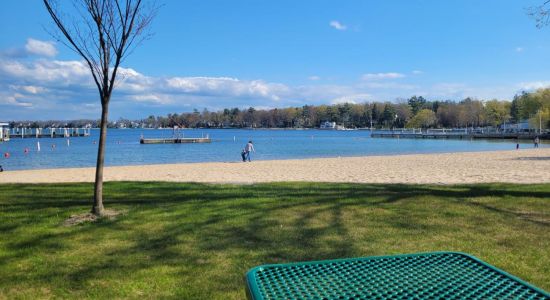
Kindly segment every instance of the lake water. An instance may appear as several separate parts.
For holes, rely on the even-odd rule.
[[[400,139],[382,138],[370,138],[370,131],[275,130],[209,129],[181,130],[185,137],[199,137],[208,135],[214,140],[209,144],[157,144],[143,145],[138,142],[142,134],[145,138],[172,137],[173,130],[109,129],[106,150],[106,166],[196,162],[234,162],[240,160],[240,152],[248,140],[253,140],[257,152],[252,155],[252,160],[292,159],[349,156],[387,155],[421,153],[482,151],[515,149],[515,141],[465,140]],[[90,137],[70,138],[69,146],[66,139],[60,138],[52,139],[48,138],[38,139],[30,138],[24,139],[13,137],[11,141],[0,143],[0,164],[7,170],[36,169],[72,167],[88,167],[95,166],[97,151],[97,143],[100,130],[93,130]],[[531,143],[523,142],[521,148],[532,147]],[[37,151],[37,142],[40,142],[41,151]],[[9,158],[3,157],[6,152],[11,153]],[[29,152],[25,153],[27,147]]]

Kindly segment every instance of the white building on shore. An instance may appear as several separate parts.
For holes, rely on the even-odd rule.
[[[332,122],[327,121],[320,123],[320,129],[328,129],[335,130],[337,125],[336,126],[336,122]]]
[[[337,123],[336,122],[332,122],[326,121],[321,123],[319,129],[330,130],[345,130],[345,127],[341,125],[337,125]]]

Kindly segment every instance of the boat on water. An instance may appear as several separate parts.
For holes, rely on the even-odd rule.
[[[337,125],[337,123],[336,122],[332,122],[326,121],[321,123],[319,129],[324,130],[348,130],[342,125]]]

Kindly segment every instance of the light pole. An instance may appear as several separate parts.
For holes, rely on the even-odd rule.
[[[543,108],[539,109],[539,134],[542,134],[542,109]]]
[[[372,132],[373,122],[373,111],[371,108],[370,121],[370,129]]]

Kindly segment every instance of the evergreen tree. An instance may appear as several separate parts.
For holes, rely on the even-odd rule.
[[[426,99],[421,96],[417,97],[418,96],[414,96],[408,99],[408,103],[411,107],[413,115],[415,115],[423,108],[426,103]]]

